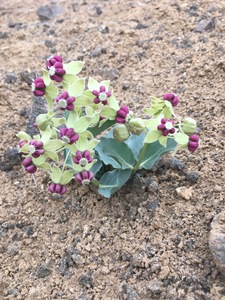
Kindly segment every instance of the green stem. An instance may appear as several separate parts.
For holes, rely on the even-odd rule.
[[[62,170],[62,174],[64,171],[65,165],[67,162],[68,158],[71,153],[70,149],[67,153],[63,166]]]
[[[91,182],[92,184],[98,187],[99,187],[99,183],[94,177]]]
[[[148,144],[146,143],[144,143],[144,145],[141,151],[140,157],[137,163],[134,167],[132,172],[133,174],[136,173],[136,172],[139,168],[140,164],[141,164],[143,159],[145,155],[145,153],[147,149]]]

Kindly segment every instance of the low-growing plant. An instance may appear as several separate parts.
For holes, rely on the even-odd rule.
[[[162,100],[151,96],[151,107],[144,108],[145,118],[135,117],[133,112],[127,106],[119,104],[110,86],[110,82],[106,80],[99,82],[90,77],[87,81],[87,87],[85,78],[79,78],[77,74],[82,70],[84,63],[80,61],[73,61],[65,64],[60,56],[51,56],[46,63],[46,68],[42,70],[43,76],[34,80],[32,86],[33,95],[45,97],[48,109],[47,113],[38,116],[34,125],[40,133],[32,137],[23,131],[18,133],[19,140],[18,145],[23,158],[22,164],[27,172],[34,174],[38,168],[46,171],[50,174],[51,182],[49,186],[49,191],[54,194],[64,195],[67,190],[66,185],[73,179],[82,184],[92,183],[98,187],[98,192],[104,196],[109,197],[126,183],[131,176],[140,169],[150,170],[159,158],[169,152],[185,148],[193,153],[199,146],[199,137],[195,134],[196,128],[196,123],[194,119],[188,117],[183,119],[175,114],[174,109],[178,104],[178,97],[172,93],[165,94]]]

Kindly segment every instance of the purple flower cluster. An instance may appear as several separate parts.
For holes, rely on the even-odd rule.
[[[84,170],[83,171],[78,173],[76,176],[77,181],[81,184],[88,184],[90,183],[94,176],[93,172]]]
[[[76,153],[76,155],[73,160],[74,162],[74,163],[78,164],[83,167],[85,167],[87,164],[92,162],[93,161],[93,157],[91,157],[90,152],[91,151],[86,150],[83,152],[82,153],[79,149]]]
[[[65,91],[63,92],[55,99],[59,105],[61,110],[65,111],[66,110],[72,111],[74,109],[74,105],[73,102],[75,101],[75,97],[71,96],[71,98],[68,93],[68,92]]]
[[[58,55],[50,57],[47,61],[46,64],[47,71],[48,70],[49,70],[49,74],[51,79],[57,82],[61,82],[63,79],[63,75],[67,74],[66,73],[65,69],[63,67],[62,60],[61,56],[56,56]]]
[[[67,187],[64,185],[52,183],[49,186],[49,191],[54,194],[58,194],[61,195],[65,194],[67,191]]]
[[[32,86],[32,91],[35,96],[44,96],[45,94],[45,90],[46,86],[43,79],[41,78],[37,78],[33,81]]]
[[[34,164],[33,165],[32,158],[30,157],[28,157],[24,159],[22,163],[22,164],[27,172],[32,174],[36,172],[37,168]]]
[[[169,93],[164,95],[164,100],[170,101],[173,107],[177,106],[179,101],[178,97],[174,94],[173,93]]]
[[[35,158],[37,158],[45,153],[45,150],[43,148],[43,142],[41,141],[37,141],[33,139],[29,142],[29,145],[28,150],[31,155]]]
[[[200,140],[198,136],[194,134],[193,133],[190,137],[189,135],[188,150],[192,152],[193,152],[197,150],[199,146],[199,140]]]
[[[126,119],[129,113],[129,108],[126,106],[121,106],[119,110],[118,109],[116,117],[115,119],[117,122],[118,123],[125,123],[126,121]]]
[[[168,134],[172,134],[175,133],[174,122],[173,120],[167,120],[166,118],[162,118],[161,121],[161,125],[160,123],[157,127],[157,129],[162,131],[162,135],[164,136],[168,136]]]
[[[75,133],[73,128],[67,128],[65,127],[60,129],[60,135],[63,141],[71,145],[72,144],[76,142],[79,138],[79,135],[76,133]]]
[[[94,90],[93,89],[92,94],[97,97],[93,100],[95,104],[97,104],[101,102],[104,106],[105,105],[108,103],[107,98],[109,98],[111,96],[111,92],[109,90],[107,93],[105,86],[100,86],[99,90]]]

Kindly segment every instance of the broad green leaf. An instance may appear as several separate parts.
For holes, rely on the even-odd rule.
[[[45,95],[46,103],[47,101],[48,109],[49,111],[53,111],[54,105],[53,99],[48,95]]]
[[[89,143],[88,141],[87,150],[89,150],[90,152],[94,149],[95,149],[98,144],[99,144],[100,140],[94,139],[92,139]]]
[[[64,144],[62,140],[52,139],[54,140],[51,140],[47,141],[44,145],[44,149],[47,151],[55,151],[61,148],[63,145]]]
[[[46,156],[52,160],[58,163],[59,162],[59,158],[56,152],[50,151],[46,151],[45,153],[45,157]]]
[[[43,133],[42,138],[41,136],[41,141],[45,144],[49,139],[50,141],[50,139],[52,135],[52,128],[51,130],[50,126],[48,126]]]
[[[77,111],[75,110],[72,111],[71,112],[70,110],[69,115],[67,119],[66,124],[67,128],[74,128],[73,126],[76,121],[79,117]]]
[[[39,167],[39,165],[43,165],[41,164],[45,163],[46,159],[45,153],[44,155],[42,155],[37,158],[32,158],[32,162],[33,161],[35,165]]]
[[[19,139],[23,139],[27,141],[30,141],[31,139],[31,137],[25,132],[19,131],[21,132],[18,132],[17,136]]]
[[[50,164],[46,162],[45,162],[42,164],[38,165],[38,169],[39,168],[46,170],[50,170],[51,168]]]
[[[136,160],[143,145],[143,142],[146,136],[146,133],[142,132],[141,134],[137,135],[135,135],[131,134],[130,136],[125,142],[133,153],[134,156]]]
[[[128,169],[124,170],[118,169],[117,170],[109,171],[102,176],[99,187],[98,192],[105,197],[108,198],[114,193],[122,187],[129,179],[132,173],[132,170]]]
[[[57,86],[56,86],[52,84],[50,85],[48,85],[45,89],[46,95],[47,95],[54,99],[57,97],[59,91]]]
[[[162,113],[166,119],[170,119],[172,115],[171,111],[169,107],[165,106],[162,111]],[[167,100],[166,102],[168,102]]]
[[[105,107],[100,111],[99,115],[103,117],[105,117],[110,120],[115,120],[115,118],[117,114],[117,110],[116,110],[111,107]]]
[[[118,102],[115,97],[113,93],[110,98],[107,99],[109,106],[117,111],[117,109],[118,111],[120,107],[119,106]]]
[[[50,175],[51,178],[54,183],[59,183],[62,175],[62,172],[59,167],[55,166],[54,165],[51,169],[52,173]]]
[[[99,90],[100,86],[100,83],[91,77],[89,77],[88,84],[88,89],[91,91],[95,90]]]
[[[83,78],[81,78],[77,80],[72,84],[71,84],[68,90],[69,95],[75,97],[75,98],[79,96],[83,93],[85,86],[85,79]]]
[[[102,161],[99,159],[92,165],[91,170],[94,174],[95,176],[101,168],[102,166]]]
[[[139,169],[143,168],[148,170],[152,168],[159,158],[164,155],[170,151],[175,149],[177,144],[176,143],[173,139],[168,139],[166,148],[163,146],[157,141],[153,143],[148,144],[146,150],[145,154],[140,165]]]
[[[85,137],[79,136],[78,142],[77,140],[76,143],[75,142],[77,149],[79,149],[81,151],[85,151],[87,146],[87,138]]]
[[[167,136],[162,136],[159,138],[159,142],[162,146],[166,147],[168,138]]]
[[[162,132],[158,130],[153,130],[155,131],[149,131],[145,138],[144,143],[152,143],[156,141],[161,137],[162,133]]]
[[[133,169],[133,168],[136,163],[136,161],[132,152],[126,144],[124,143],[119,142],[112,138],[102,138],[101,140],[102,148],[103,152],[107,155],[108,155],[114,159],[120,164],[122,169]]]
[[[83,116],[76,120],[76,121],[73,125],[72,127],[74,128],[75,132],[80,133],[84,131],[89,127],[92,122],[92,117]]]
[[[55,127],[57,127],[61,125],[66,123],[66,118],[64,117],[60,117],[62,118],[52,118],[53,123]]]
[[[183,145],[187,145],[189,141],[189,136],[183,133],[179,132],[174,134],[174,139],[178,144]]]
[[[61,177],[60,182],[62,185],[66,185],[73,177],[74,175],[74,171],[72,170],[68,170],[64,172]]]
[[[117,169],[121,169],[121,165],[113,158],[103,152],[102,145],[100,142],[95,149],[95,150],[98,154],[100,160],[106,165],[110,165],[114,168]]]
[[[75,103],[74,101],[75,106],[79,106],[84,107],[90,105],[93,101],[87,96],[83,94],[77,97]]]
[[[67,64],[63,64],[63,68],[65,69],[67,74],[75,74],[75,75],[81,72],[82,68],[83,70],[84,62],[82,61],[73,61]]]
[[[68,89],[68,87],[78,79],[79,79],[79,77],[75,75],[70,74],[66,74],[63,76],[63,80],[62,82],[64,89]]]
[[[43,75],[43,79],[46,86],[50,85],[52,81],[49,75],[49,73],[46,69],[42,69]]]
[[[143,120],[145,125],[147,128],[152,130],[152,131],[157,129],[157,125],[161,123],[160,122],[158,119],[149,119],[147,120]]]
[[[158,109],[152,108],[146,108],[142,111],[144,111],[144,113],[151,116],[156,114],[158,111]]]

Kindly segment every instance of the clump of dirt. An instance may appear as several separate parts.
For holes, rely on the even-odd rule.
[[[42,8],[38,2],[27,0],[2,0],[0,9],[1,21],[0,28],[1,50],[0,80],[1,166],[11,163],[9,168],[1,168],[0,181],[1,186],[0,241],[1,264],[0,285],[1,299],[178,299],[224,299],[224,279],[214,261],[208,245],[208,239],[212,218],[224,209],[224,152],[225,134],[223,126],[225,104],[222,91],[224,87],[224,18],[225,4],[221,1],[196,0],[194,4],[191,0],[95,1],[45,1]],[[39,171],[36,176],[36,183],[17,163],[7,161],[7,149],[15,149],[17,143],[16,132],[25,129],[32,114],[32,99],[30,84],[51,54],[60,54],[65,61],[80,59],[86,62],[82,76],[93,76],[96,80],[109,79],[118,98],[138,116],[142,116],[142,108],[149,106],[149,95],[160,97],[170,90],[179,96],[178,114],[191,116],[197,119],[202,148],[195,154],[179,153],[176,161],[166,158],[158,163],[151,172],[143,172],[139,174],[111,199],[104,199],[91,187],[81,187],[71,184],[65,197],[54,200],[48,192],[48,177]],[[191,196],[187,198],[176,192],[191,190]]]

